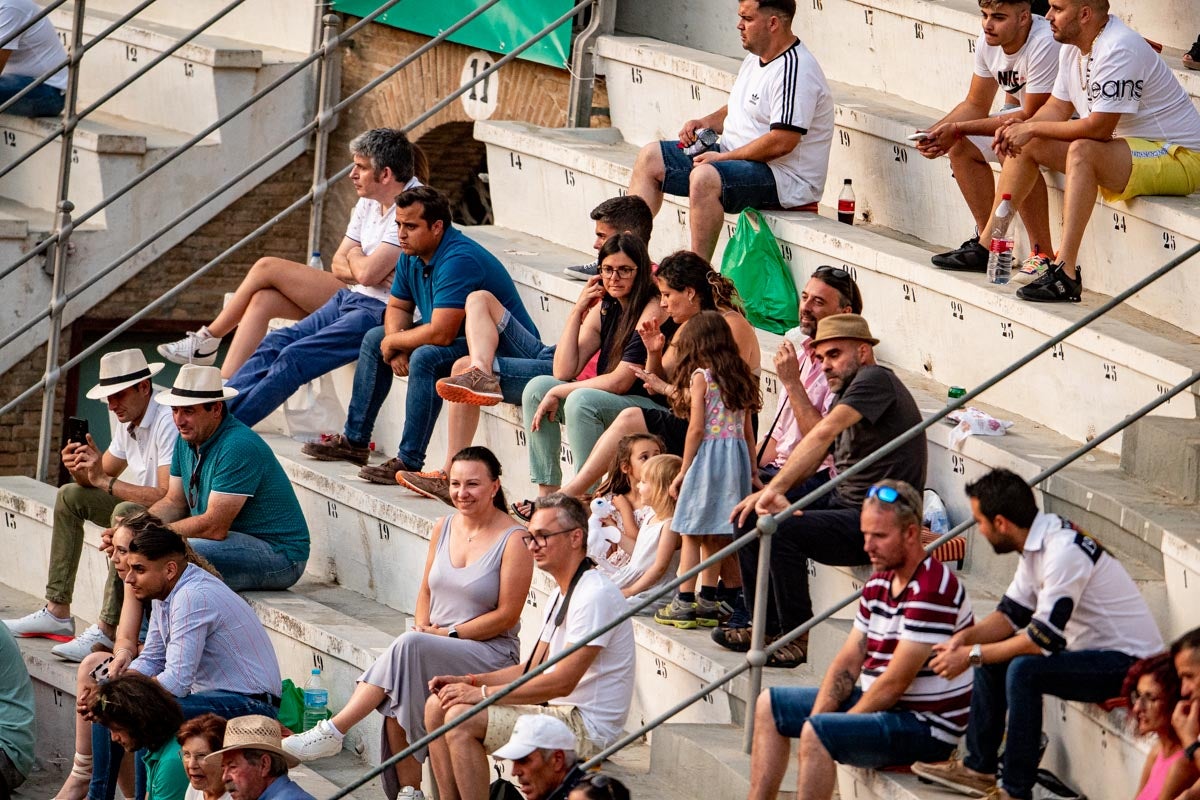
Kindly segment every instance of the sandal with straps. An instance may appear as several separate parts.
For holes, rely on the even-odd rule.
[[[512,515],[523,522],[528,523],[530,520],[534,511],[534,501],[528,499],[517,502],[511,503],[509,509]]]
[[[795,668],[807,662],[808,636],[807,632],[786,645],[771,653],[766,663],[766,667]]]

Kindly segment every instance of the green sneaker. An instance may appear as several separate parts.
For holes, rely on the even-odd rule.
[[[677,595],[667,606],[655,612],[654,619],[660,624],[673,626],[682,629],[696,629],[699,624],[696,613],[696,604],[682,601]]]
[[[711,601],[698,597],[695,606],[695,618],[696,622],[699,626],[712,628],[717,626],[721,621],[729,617],[724,611],[722,603],[717,601]]]

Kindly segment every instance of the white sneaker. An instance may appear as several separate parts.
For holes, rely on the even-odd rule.
[[[102,645],[111,650],[114,646],[113,640],[101,631],[97,625],[92,625],[81,634],[74,637],[71,641],[57,645],[51,649],[51,653],[60,658],[77,663],[83,661],[85,657],[93,652],[95,645]]]
[[[425,796],[421,790],[411,786],[406,786],[397,794],[397,800],[425,800]]]
[[[49,635],[72,636],[74,632],[74,624],[73,619],[60,619],[51,614],[45,606],[41,609],[15,620],[4,620],[5,625],[14,636],[24,637]]]
[[[158,353],[167,360],[180,365],[193,364],[203,366],[212,366],[215,362],[218,350],[222,340],[209,334],[206,328],[202,328],[200,332],[188,332],[184,339],[157,346]]]
[[[302,761],[309,761],[333,756],[338,754],[342,748],[342,741],[344,737],[332,724],[329,720],[322,720],[310,730],[287,737],[282,742],[282,747],[286,752]]]

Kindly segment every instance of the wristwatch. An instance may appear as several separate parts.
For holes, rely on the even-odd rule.
[[[972,646],[969,652],[969,662],[971,667],[980,667],[982,664],[982,645],[978,643]]]
[[[1185,757],[1188,761],[1194,761],[1197,751],[1200,750],[1200,739],[1196,739],[1198,740],[1186,747],[1184,751]]]
[[[460,638],[455,626],[452,625],[448,628],[447,635],[449,638],[453,638],[457,639]]]

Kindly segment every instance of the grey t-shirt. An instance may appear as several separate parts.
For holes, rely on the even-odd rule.
[[[834,442],[833,451],[837,472],[844,472],[879,448],[920,422],[922,418],[913,398],[907,389],[891,370],[877,365],[862,366],[849,384],[836,398],[833,407],[843,404],[848,405],[861,415],[861,421],[839,434]],[[856,507],[861,506],[870,487],[885,478],[905,481],[921,492],[924,488],[927,459],[927,437],[922,433],[889,455],[876,462],[838,486],[835,493],[842,503]]]

